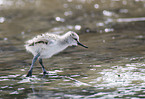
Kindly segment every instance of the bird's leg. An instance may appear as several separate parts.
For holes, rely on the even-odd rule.
[[[39,58],[39,62],[42,67],[43,73],[43,77],[45,77],[45,74],[48,74],[44,67],[42,60],[42,58]]]
[[[27,77],[31,77],[32,75],[33,66],[37,59],[40,55],[39,52],[37,55],[33,57],[32,63],[30,68],[26,76]]]

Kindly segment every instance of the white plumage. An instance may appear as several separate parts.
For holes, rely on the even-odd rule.
[[[79,42],[79,37],[75,32],[71,31],[70,31],[65,34],[60,36],[61,35],[47,33],[45,34],[39,35],[30,40],[26,41],[26,42],[25,46],[27,51],[32,53],[34,56],[31,67],[27,75],[27,77],[30,76],[32,76],[32,73],[33,65],[37,59],[38,57],[39,59],[39,63],[41,64],[44,76],[45,76],[46,72],[44,67],[42,63],[42,58],[49,58],[55,54],[56,54],[62,51],[69,46],[75,45],[77,45],[75,46],[80,45],[86,48],[88,47],[84,45]]]

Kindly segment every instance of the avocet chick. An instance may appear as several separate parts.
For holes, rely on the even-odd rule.
[[[47,75],[47,73],[42,62],[42,59],[45,58],[49,58],[58,53],[62,51],[68,47],[69,46],[75,45],[75,46],[79,45],[85,48],[89,48],[88,47],[84,45],[79,42],[79,36],[77,35],[78,34],[72,31],[70,31],[66,33],[65,34],[60,36],[61,35],[47,33],[45,34],[39,35],[30,40],[26,41],[26,42],[25,46],[27,51],[32,53],[34,55],[30,69],[27,74],[26,77],[31,77],[32,75],[33,66],[37,59],[38,59],[40,64],[42,67],[43,73],[43,75],[44,77],[46,73]]]

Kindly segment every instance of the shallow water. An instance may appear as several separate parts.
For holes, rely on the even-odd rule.
[[[90,98],[108,99],[117,98],[145,98],[145,63],[144,65],[145,55],[144,46],[145,40],[144,23],[145,19],[143,11],[145,10],[145,0],[71,0],[33,0],[0,0],[0,98],[26,98],[30,99],[67,98],[77,99]],[[44,59],[44,64],[49,74],[44,79],[43,77],[40,65],[36,62],[33,72],[33,76],[30,78],[25,78],[26,74],[29,69],[31,62],[33,56],[25,51],[24,44],[25,41],[43,32],[62,33],[70,30],[76,31],[80,36],[80,41],[89,47],[87,50],[81,47],[70,47],[49,59]]]

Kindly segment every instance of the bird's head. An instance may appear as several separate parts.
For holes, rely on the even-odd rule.
[[[74,45],[76,46],[79,45],[85,48],[89,48],[88,47],[84,45],[81,43],[80,43],[78,34],[72,31],[70,31],[65,34],[69,35],[68,40],[68,41],[71,46]]]

